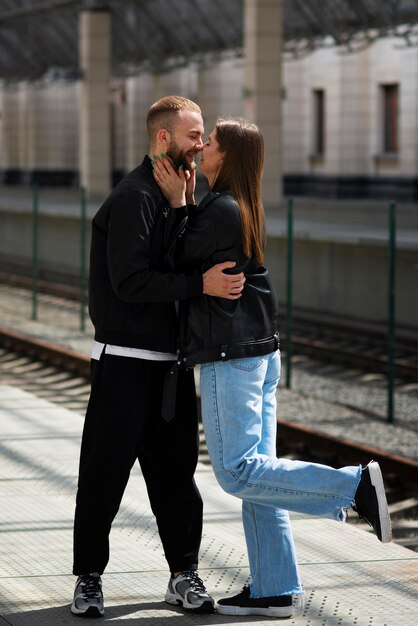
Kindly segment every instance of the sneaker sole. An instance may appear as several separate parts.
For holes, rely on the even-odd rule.
[[[105,610],[101,611],[96,607],[91,606],[85,611],[84,612],[72,606],[71,607],[71,613],[76,616],[78,617],[87,618],[99,618],[103,616],[104,615],[104,611]]]
[[[232,606],[216,604],[216,609],[217,613],[225,615],[248,616],[253,615],[257,615],[271,617],[290,618],[293,614],[293,606],[285,607],[268,607],[264,608]]]
[[[178,596],[176,594],[166,593],[165,598],[165,602],[172,605],[180,606],[185,610],[190,612],[199,613],[212,613],[215,611],[215,607],[214,603],[209,600],[206,600],[199,606],[192,605],[186,602]]]
[[[370,462],[368,467],[371,483],[374,486],[378,503],[379,517],[381,533],[381,537],[380,539],[382,543],[390,543],[392,536],[392,532],[390,516],[387,502],[381,470],[379,464],[376,462]]]

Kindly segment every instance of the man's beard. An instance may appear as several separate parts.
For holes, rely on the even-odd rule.
[[[190,171],[192,167],[191,163],[186,157],[187,151],[181,149],[178,145],[173,142],[171,146],[167,152],[167,156],[170,157],[176,169],[183,165],[183,170]]]

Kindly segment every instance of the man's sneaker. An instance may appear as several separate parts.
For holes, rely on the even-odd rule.
[[[287,595],[253,598],[250,597],[250,587],[244,586],[242,592],[230,598],[224,598],[218,601],[216,607],[218,613],[226,615],[260,615],[264,616],[285,618],[293,616],[293,595]]]
[[[99,573],[95,572],[86,576],[78,577],[75,588],[73,602],[71,607],[71,611],[74,615],[91,618],[104,616],[104,602],[102,590],[102,582]]]
[[[355,495],[352,508],[357,512],[359,516],[372,526],[378,538],[382,543],[386,543],[390,542],[392,533],[390,516],[387,502],[382,475],[378,462],[371,461],[362,471],[360,482]]]
[[[165,597],[165,601],[170,604],[181,605],[184,609],[200,613],[212,613],[215,609],[215,603],[213,599],[207,592],[202,580],[198,576],[196,571],[182,571],[179,575],[170,578],[167,590]]]

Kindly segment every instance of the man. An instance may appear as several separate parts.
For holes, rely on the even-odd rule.
[[[198,454],[198,431],[193,371],[180,369],[176,374],[178,382],[171,412],[175,416],[169,420],[163,418],[162,399],[171,368],[177,357],[177,325],[175,301],[205,294],[232,299],[239,298],[245,280],[242,274],[228,275],[222,271],[235,263],[225,263],[215,266],[203,275],[178,275],[168,272],[164,262],[165,253],[184,225],[184,212],[169,207],[153,178],[151,160],[147,155],[141,164],[123,179],[106,200],[93,219],[90,264],[89,300],[90,313],[95,329],[95,341],[92,354],[92,388],[83,431],[74,527],[74,558],[73,573],[78,576],[71,612],[82,617],[98,617],[104,614],[101,577],[109,558],[109,534],[134,462],[139,460],[171,575],[165,598],[168,602],[196,612],[213,612],[214,603],[196,572],[202,527],[202,501],[193,478]],[[150,155],[163,154],[171,158],[176,167],[193,168],[195,155],[202,149],[203,123],[200,108],[190,100],[176,96],[169,96],[156,102],[148,112],[147,123],[150,140]]]

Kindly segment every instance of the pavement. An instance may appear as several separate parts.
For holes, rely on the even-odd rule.
[[[71,575],[72,545],[72,528],[79,448],[83,419],[81,415],[9,385],[0,383],[0,533],[0,626],[75,626],[82,622],[69,611],[75,578]],[[417,622],[418,578],[418,555],[396,544],[382,545],[374,535],[350,525],[292,513],[292,524],[306,599],[305,609],[299,608],[285,623],[296,626],[415,626]],[[163,603],[168,573],[140,470],[135,467],[111,533],[111,559],[104,577],[106,613],[99,623],[142,626],[199,626],[256,624],[263,626],[274,622],[272,618],[184,614],[180,609]],[[216,599],[239,592],[249,576],[239,501],[224,493],[216,483],[209,465],[199,465],[195,476],[204,501],[204,526],[199,571],[209,591]]]

